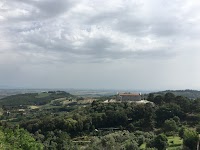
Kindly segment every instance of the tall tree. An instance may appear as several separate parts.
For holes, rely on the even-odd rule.
[[[154,94],[152,93],[151,92],[148,96],[147,100],[153,102],[154,98]]]
[[[152,141],[149,141],[151,142],[147,144],[147,147],[155,148],[159,150],[166,150],[166,149],[168,145],[167,140],[168,142],[166,135],[162,134],[159,134],[159,135],[155,137]]]
[[[174,94],[169,92],[170,93],[166,93],[164,97],[164,102],[166,103],[170,103],[175,101],[175,95]]]
[[[158,105],[160,105],[164,103],[164,101],[163,96],[159,95],[158,95],[154,98],[153,102]]]
[[[197,149],[197,145],[199,140],[199,136],[197,132],[193,130],[189,129],[185,129],[184,132],[183,140],[183,144],[185,148],[189,148],[191,150],[196,150]]]
[[[165,120],[163,127],[163,130],[166,132],[176,132],[178,129],[178,127],[176,123],[173,119],[167,119],[169,120]]]

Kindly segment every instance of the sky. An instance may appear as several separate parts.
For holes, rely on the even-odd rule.
[[[195,89],[200,90],[200,8],[200,0],[93,0],[0,0],[0,87],[39,88],[76,88],[99,89],[127,89],[156,90],[179,89]]]

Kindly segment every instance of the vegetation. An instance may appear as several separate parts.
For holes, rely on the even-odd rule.
[[[171,93],[177,96],[181,96],[186,97],[190,99],[195,99],[200,98],[200,91],[187,89],[188,90],[170,90],[153,93],[156,95],[165,95],[167,93]]]
[[[0,105],[6,107],[12,106],[10,107],[16,106],[14,107],[21,105],[43,105],[48,103],[52,100],[64,97],[72,97],[72,95],[63,91],[48,91],[50,92],[36,93],[30,93],[14,95],[10,96],[0,99]]]
[[[167,135],[161,134],[160,134],[157,136],[149,142],[148,147],[155,148],[159,150],[165,150],[167,148],[168,144],[167,142],[168,140],[166,136]]]
[[[184,134],[183,140],[183,144],[185,149],[196,150],[197,149],[197,145],[199,140],[199,136],[197,132],[193,130],[187,129],[185,129]]]
[[[26,149],[63,150],[71,150],[75,149],[92,150],[100,150],[105,149],[109,150],[156,149],[160,150],[169,149],[196,149],[199,139],[198,134],[199,130],[200,112],[200,99],[196,99],[192,100],[186,97],[181,96],[177,96],[172,93],[167,93],[163,95],[159,95],[152,93],[148,95],[147,99],[153,103],[138,103],[116,102],[105,103],[106,100],[114,99],[114,96],[109,96],[96,98],[76,97],[68,93],[60,91],[51,91],[49,92],[18,95],[4,98],[0,100],[1,104],[3,104],[1,110],[1,128],[0,133],[2,140],[2,147],[6,147],[11,146],[10,149],[14,149],[13,146],[17,149]],[[11,134],[10,138],[6,138],[9,132]],[[11,102],[12,107],[8,107]],[[27,140],[21,140],[26,137]],[[19,100],[17,104],[17,99]]]
[[[168,147],[169,145],[168,149],[175,149],[175,148],[179,149],[183,148],[181,147],[183,144],[183,139],[178,136],[176,136],[172,135],[174,136],[170,136],[166,137],[168,138]]]
[[[11,149],[16,150],[14,149],[19,150],[42,150],[44,147],[42,143],[36,141],[28,132],[23,129],[15,128],[17,129],[12,129],[0,127],[0,146],[1,144],[0,149],[3,150]]]

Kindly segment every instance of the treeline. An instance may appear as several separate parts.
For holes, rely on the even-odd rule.
[[[155,92],[154,95],[165,95],[167,93],[172,93],[177,96],[182,96],[186,97],[190,99],[195,99],[200,98],[200,91],[187,89],[185,90],[170,90],[158,92]]]
[[[158,106],[162,106],[166,104],[171,104],[176,105],[185,113],[199,113],[200,111],[200,98],[199,98],[192,100],[186,97],[182,96],[176,96],[172,93],[167,93],[164,95],[159,95],[151,93],[149,94],[147,99],[152,102],[153,102]]]

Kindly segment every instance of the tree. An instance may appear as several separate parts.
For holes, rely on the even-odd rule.
[[[155,137],[152,141],[149,141],[151,142],[147,144],[147,147],[156,148],[159,150],[166,150],[166,149],[168,145],[167,140],[168,142],[166,135],[162,134],[159,134],[159,135]]]
[[[163,127],[164,132],[176,132],[178,129],[178,127],[176,123],[173,119],[167,119],[169,120],[165,120]]]
[[[135,128],[133,124],[131,122],[127,127],[127,129],[131,132],[135,130]]]
[[[166,93],[164,97],[164,102],[166,103],[170,103],[175,101],[175,95],[172,93]]]
[[[115,150],[115,144],[116,146],[115,141],[115,140],[112,135],[109,135],[105,136],[105,137],[101,139],[101,142],[103,149],[110,150]]]
[[[147,100],[153,102],[154,100],[154,94],[152,93],[151,92],[148,96]]]
[[[18,127],[15,129],[4,128],[0,127],[0,138],[1,144],[2,145],[9,149],[14,149],[31,150],[42,150],[44,148],[43,144],[42,144],[34,139],[28,132],[23,129],[21,129]],[[2,147],[1,145],[1,149],[2,149]]]
[[[182,118],[184,117],[184,113],[181,110],[180,106],[179,106],[175,104],[171,103],[172,104],[167,104],[163,105],[156,110],[156,120],[159,126],[161,126],[164,122],[166,120],[174,117],[175,116],[179,116],[177,117]]]
[[[194,112],[200,112],[200,99],[195,99],[197,100],[194,100],[192,104],[192,108],[191,111]]]
[[[125,150],[139,150],[138,144],[134,141],[130,142],[128,142],[125,146]]]
[[[200,134],[200,125],[199,123],[196,127],[196,131]]]
[[[154,128],[155,122],[155,110],[154,106],[150,103],[146,103],[148,104],[145,104],[144,111],[144,122],[143,127],[148,130],[152,130]]]
[[[184,131],[183,140],[183,144],[185,148],[189,148],[191,150],[196,150],[199,139],[198,133],[196,131],[189,129],[185,129]]]
[[[180,124],[180,118],[178,116],[174,116],[172,119],[176,122],[177,126],[181,125]]]
[[[164,100],[163,101],[163,96],[159,95],[155,97],[153,101],[155,104],[159,105],[163,104]]]
[[[184,136],[184,130],[187,128],[183,126],[183,128],[182,126],[179,130],[179,137],[183,138]]]
[[[185,112],[189,112],[191,109],[191,102],[188,98],[181,96],[177,96],[175,99],[175,103],[180,106],[183,111]]]

